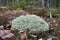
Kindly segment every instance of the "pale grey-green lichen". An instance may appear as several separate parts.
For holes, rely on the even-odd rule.
[[[27,16],[21,15],[23,16],[18,17],[12,21],[12,28],[14,29],[18,29],[19,31],[23,29],[26,31],[29,31],[26,33],[31,33],[29,34],[33,33],[32,34],[41,32],[49,30],[49,26],[43,19],[38,16],[34,15],[25,15]]]

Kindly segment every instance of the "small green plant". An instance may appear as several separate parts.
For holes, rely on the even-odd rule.
[[[23,15],[17,18],[12,21],[12,27],[13,29],[17,29],[18,31],[23,30],[24,30],[28,33],[31,34],[35,34],[49,30],[49,26],[43,19],[38,16],[34,15],[27,15],[25,16]]]
[[[18,1],[10,3],[10,7],[12,8],[21,9],[28,5],[28,2],[25,0],[21,0],[20,2]]]

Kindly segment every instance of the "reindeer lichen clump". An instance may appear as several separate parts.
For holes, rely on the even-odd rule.
[[[17,29],[18,31],[23,30],[24,30],[28,33],[31,34],[35,34],[45,31],[49,30],[49,26],[43,19],[38,16],[34,15],[24,15],[26,16],[23,15],[19,17],[18,17],[12,21],[12,27],[13,29]]]

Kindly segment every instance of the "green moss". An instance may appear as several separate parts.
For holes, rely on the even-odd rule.
[[[17,9],[20,9],[18,10],[22,9],[29,4],[26,0],[23,0],[19,1],[14,2],[16,3],[13,2],[9,4],[9,7]]]

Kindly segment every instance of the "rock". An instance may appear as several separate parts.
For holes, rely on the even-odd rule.
[[[3,40],[14,40],[14,35],[11,33],[2,37]]]
[[[38,39],[41,40],[43,40],[43,38]]]
[[[27,39],[27,35],[25,31],[21,30],[23,31],[20,31],[20,34],[21,40],[26,40]]]
[[[2,25],[1,24],[0,29],[4,29],[4,26]]]
[[[4,36],[5,34],[4,30],[0,30],[0,37]]]

